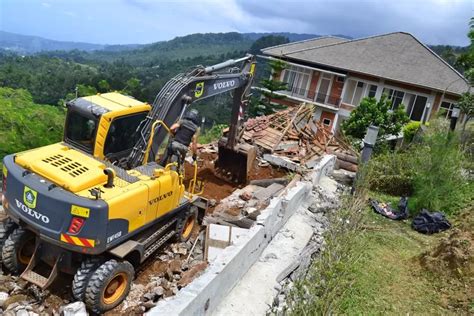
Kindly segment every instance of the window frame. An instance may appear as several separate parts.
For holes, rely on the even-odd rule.
[[[106,153],[106,146],[110,136],[110,130],[112,126],[117,120],[124,119],[134,116],[143,115],[145,115],[143,119],[143,120],[139,121],[141,122],[147,117],[145,116],[149,113],[146,111],[141,111],[143,112],[139,112],[131,113],[126,115],[118,116],[112,119],[112,120],[107,131],[107,134],[104,141],[103,150],[103,156],[106,157],[115,155],[126,152],[127,151],[132,149],[133,147],[131,148],[116,152],[112,152]]]
[[[313,74],[312,70],[306,68],[293,65],[289,65],[289,67],[284,69],[281,76],[281,81],[287,83],[287,91],[291,92],[299,96],[306,97],[308,93],[309,86],[312,79]],[[303,88],[304,77],[307,76],[306,84]],[[286,79],[293,78],[292,82],[285,80],[285,76]],[[299,84],[294,85],[295,81]],[[303,91],[303,94],[298,92]]]
[[[99,125],[100,118],[90,113],[82,111],[76,108],[68,107],[66,115],[65,125],[64,130],[63,141],[67,144],[71,145],[87,153],[92,154],[94,153],[96,142],[97,133]],[[72,113],[76,113],[84,117],[95,121],[95,128],[93,132],[92,142],[92,146],[90,147],[84,145],[79,142],[73,140],[68,137],[67,132],[69,128],[70,121],[70,116]]]

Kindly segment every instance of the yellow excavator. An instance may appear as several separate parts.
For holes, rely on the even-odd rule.
[[[234,92],[234,117],[246,103],[255,70],[255,58],[251,54],[240,59],[231,60],[209,67],[198,66],[186,73],[180,74],[167,82],[151,105],[115,92],[77,98],[68,103],[63,142],[6,156],[3,160],[3,194],[2,203],[8,217],[0,226],[0,249],[3,268],[44,289],[49,286],[60,273],[74,274],[72,291],[75,298],[84,302],[92,312],[101,313],[117,306],[128,294],[136,268],[166,242],[173,239],[184,241],[190,237],[198,217],[205,215],[206,203],[196,192],[196,164],[193,178],[186,190],[183,172],[173,163],[163,166],[156,162],[160,146],[166,139],[169,125],[179,120],[192,102],[230,91]],[[249,165],[249,159],[233,138],[225,140],[223,144],[227,154],[245,160],[241,165]],[[233,117],[230,135],[238,135],[239,119]]]

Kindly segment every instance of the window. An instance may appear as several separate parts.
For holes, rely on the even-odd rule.
[[[324,118],[323,120],[323,124],[327,126],[330,126],[331,124],[331,120],[327,118]]]
[[[402,102],[405,94],[403,91],[393,90],[395,89],[384,88],[383,93],[387,95],[388,99],[392,101],[392,109],[396,109]]]
[[[377,92],[377,87],[378,89],[377,85],[371,85],[369,86],[368,95],[366,96],[371,97],[375,97],[375,96]]]
[[[452,114],[452,111],[455,106],[455,102],[443,101],[440,106],[441,108],[446,110],[446,118],[450,119]]]
[[[131,150],[135,144],[139,135],[136,131],[138,126],[146,117],[146,113],[139,113],[117,118],[113,121],[110,126],[106,139],[104,147],[104,155],[108,157]]]
[[[66,123],[65,141],[73,144],[85,150],[90,153],[92,153],[94,145],[96,131],[97,125],[97,119],[91,116],[90,117],[76,111],[69,111],[67,116]]]
[[[286,69],[284,70],[283,75],[283,82],[287,83],[287,90],[297,95],[306,96],[307,90],[307,86],[310,80],[311,70],[306,68],[291,65]]]
[[[427,97],[422,96],[409,93],[407,93],[407,107],[406,111],[411,120],[416,121],[420,121],[422,120],[426,105],[427,101]]]
[[[337,76],[336,79],[337,82],[339,82],[343,83],[345,80],[345,78],[340,76]]]
[[[355,105],[355,106],[359,105],[364,93],[365,87],[366,89],[366,85],[364,82],[360,81],[351,80],[347,80],[346,89],[343,99],[343,102],[349,104]]]

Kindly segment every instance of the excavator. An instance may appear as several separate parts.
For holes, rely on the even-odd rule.
[[[80,97],[68,102],[63,142],[5,156],[3,162],[2,203],[8,217],[0,225],[0,246],[3,268],[27,281],[45,289],[62,273],[73,274],[72,293],[76,300],[83,301],[93,313],[102,313],[115,307],[127,297],[135,270],[158,249],[168,241],[185,241],[189,239],[198,219],[204,215],[207,203],[196,190],[198,186],[196,161],[194,165],[194,175],[186,189],[184,182],[184,172],[173,162],[163,166],[157,163],[159,149],[169,135],[169,126],[180,119],[192,103],[220,94],[232,91],[234,103],[229,134],[219,145],[224,149],[216,164],[225,167],[219,160],[232,161],[243,159],[240,166],[250,166],[254,158],[245,155],[245,149],[237,144],[242,107],[246,105],[256,66],[253,55],[207,67],[198,66],[169,80],[160,91],[151,105],[116,92]],[[229,169],[226,174],[232,173],[234,169]],[[245,175],[235,177],[245,179]]]

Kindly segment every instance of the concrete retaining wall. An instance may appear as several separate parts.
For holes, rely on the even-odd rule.
[[[149,311],[147,315],[204,315],[209,314],[218,306],[221,301],[232,289],[248,270],[258,259],[271,240],[298,208],[309,196],[313,185],[317,185],[322,175],[327,175],[334,168],[335,156],[327,155],[322,158],[309,175],[311,182],[303,181],[298,182],[283,195],[272,199],[269,205],[257,218],[256,224],[234,244],[226,248],[216,260],[210,263],[205,272],[171,298],[159,301],[157,305]]]

